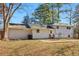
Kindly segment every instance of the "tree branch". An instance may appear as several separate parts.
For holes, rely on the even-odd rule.
[[[8,16],[11,12],[13,7],[13,3],[10,3],[8,9],[6,16],[6,20]]]
[[[21,5],[21,3],[12,11],[14,12],[11,12],[7,20],[6,19],[6,23],[10,21],[11,18],[15,12]]]

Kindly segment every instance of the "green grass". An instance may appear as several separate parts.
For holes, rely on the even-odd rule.
[[[23,55],[28,56],[55,56],[53,55],[57,56],[55,55],[60,56],[79,56],[79,40],[74,41],[76,40],[73,41],[71,40],[68,41],[60,40],[60,43],[59,40],[56,40],[54,43],[51,39],[52,42],[46,42],[39,40],[19,40],[17,41],[0,41],[0,55],[7,55],[12,56],[10,55],[15,56],[25,56]]]

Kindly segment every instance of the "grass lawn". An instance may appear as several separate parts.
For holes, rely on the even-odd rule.
[[[63,55],[61,56],[65,55],[69,56],[73,55],[74,57],[74,55],[79,56],[79,40],[45,40],[47,41],[43,40],[19,40],[17,41],[0,41],[0,55],[8,55],[12,56],[10,55],[19,56],[19,55],[24,56],[22,55],[29,56],[27,55],[32,56],[47,56],[45,55],[49,56],[52,56],[57,55],[58,56]]]

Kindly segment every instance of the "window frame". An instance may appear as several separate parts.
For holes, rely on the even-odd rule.
[[[41,31],[38,29],[35,31],[38,33]]]

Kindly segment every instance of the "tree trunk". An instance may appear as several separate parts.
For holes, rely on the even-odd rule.
[[[60,18],[60,8],[58,6],[58,13],[57,18],[58,16],[57,24],[59,22]]]
[[[9,40],[8,37],[8,28],[6,28],[4,34],[4,40]]]
[[[70,18],[69,22],[70,20],[69,24],[71,25],[72,23],[72,19],[71,15],[72,17],[71,13],[72,13],[70,10],[70,16],[69,20]]]
[[[4,23],[4,36],[3,40],[9,40],[8,35],[8,24],[5,25]]]
[[[52,12],[52,23],[53,25],[55,22],[55,20]],[[54,10],[54,6],[52,4],[52,11]]]

